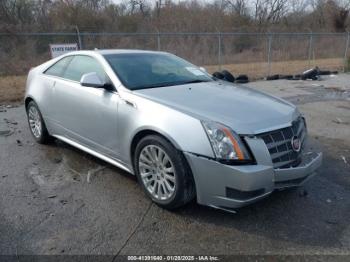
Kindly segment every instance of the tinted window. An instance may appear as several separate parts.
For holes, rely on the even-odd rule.
[[[69,79],[75,81],[80,81],[82,76],[83,75],[87,73],[95,72],[98,74],[102,81],[106,81],[107,77],[101,65],[94,58],[87,56],[74,56],[73,60],[70,63],[66,69],[63,75],[63,78]]]
[[[62,59],[55,63],[55,64],[45,71],[45,74],[55,76],[62,76],[64,70],[69,63],[73,58],[73,56],[69,56]]]
[[[179,85],[191,83],[214,81],[207,73],[202,71],[197,67],[190,63],[174,55],[158,53],[130,53],[128,54],[119,54],[105,55],[106,60],[107,60],[116,74],[126,87],[132,90],[147,88],[162,87],[166,86]]]

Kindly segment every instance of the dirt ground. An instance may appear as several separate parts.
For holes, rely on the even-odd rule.
[[[284,80],[252,82],[249,86],[286,99],[296,104],[305,115],[308,123],[309,141],[313,149],[324,153],[324,163],[317,175],[298,190],[276,192],[266,199],[250,206],[237,210],[236,215],[198,205],[194,202],[175,212],[166,211],[153,204],[147,199],[134,178],[122,171],[59,141],[49,145],[40,145],[35,143],[28,129],[23,105],[12,107],[5,103],[0,106],[0,255],[64,254],[77,255],[112,255],[105,260],[112,261],[115,255],[195,254],[218,255],[321,255],[318,261],[330,260],[325,255],[337,255],[339,261],[345,261],[341,254],[350,256],[350,75],[341,75],[325,78],[321,81],[290,81]]]

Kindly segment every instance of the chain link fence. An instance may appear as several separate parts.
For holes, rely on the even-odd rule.
[[[60,43],[78,43],[81,49],[134,49],[157,50],[170,52],[186,59],[199,66],[204,66],[210,72],[226,69],[230,71],[235,75],[246,74],[252,78],[260,78],[275,74],[299,74],[303,71],[317,65],[322,69],[344,71],[348,70],[349,64],[349,33],[225,33],[221,32],[207,33],[165,33],[161,32],[151,33],[93,33],[77,31],[73,33],[22,33],[14,34],[0,33],[0,75],[19,75],[26,74],[30,68],[50,59],[49,44]]]

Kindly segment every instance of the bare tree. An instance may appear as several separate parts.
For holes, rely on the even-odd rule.
[[[135,13],[137,11],[141,12],[144,16],[146,15],[150,8],[150,7],[147,0],[130,0],[129,2],[131,10],[131,13]]]
[[[290,12],[296,14],[306,13],[307,11],[309,5],[310,7],[310,1],[306,0],[290,0],[290,4],[289,2],[290,8]]]
[[[346,23],[349,16],[350,6],[350,2],[348,1],[340,1],[330,0],[326,3],[327,5],[327,10],[329,11],[330,15],[331,22],[335,31],[342,32],[346,31]]]
[[[225,9],[229,9],[239,16],[246,16],[248,13],[247,1],[243,0],[222,0],[222,8]]]
[[[346,31],[349,16],[350,8],[350,0],[312,0],[311,3],[313,9],[311,13],[314,22],[316,27],[321,28],[327,30],[334,30],[340,32]]]
[[[287,13],[289,5],[288,4],[288,0],[254,0],[253,4],[254,6],[254,17],[260,26],[261,25],[269,23],[276,23],[280,21],[283,16]]]

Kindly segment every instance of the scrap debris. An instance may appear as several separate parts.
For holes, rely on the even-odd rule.
[[[8,129],[0,129],[0,136],[9,136],[14,132]]]
[[[336,120],[333,120],[334,123],[339,124],[349,125],[350,123],[350,122],[343,121],[343,120],[338,117],[337,116]]]
[[[13,132],[13,131],[6,122],[0,122],[0,136],[10,136]]]
[[[7,124],[16,125],[19,123],[15,121],[10,119],[4,118],[4,120]]]
[[[348,164],[348,163],[344,155],[341,155],[341,158],[346,165]]]
[[[56,195],[51,195],[47,197],[51,199],[53,198],[56,198],[58,196]]]
[[[336,71],[320,70],[316,65],[316,67],[309,69],[303,72],[301,73],[303,74],[289,75],[284,75],[280,74],[270,75],[266,77],[266,80],[276,80],[280,79],[295,80],[313,80],[313,81],[322,79],[319,77],[322,76],[327,75],[334,76],[339,73]]]
[[[87,176],[87,183],[90,183],[91,181],[91,177],[101,171],[107,167],[105,166],[101,166],[95,169],[89,170]]]

